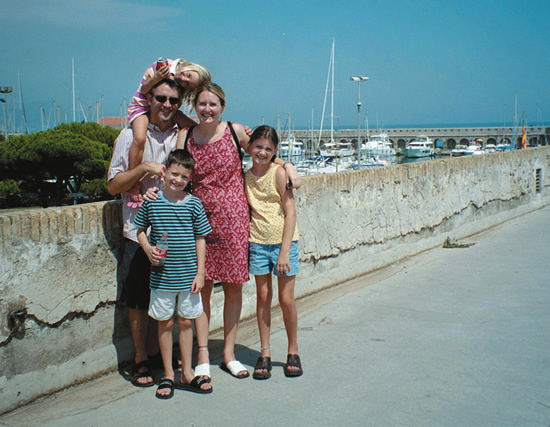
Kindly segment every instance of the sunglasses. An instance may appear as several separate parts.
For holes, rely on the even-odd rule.
[[[165,103],[167,100],[168,99],[171,105],[175,105],[179,103],[180,101],[180,99],[176,97],[172,97],[168,98],[167,96],[159,95],[160,96],[154,95],[154,98],[160,103]]]

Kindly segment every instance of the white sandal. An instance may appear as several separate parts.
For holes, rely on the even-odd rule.
[[[232,360],[234,361],[231,361],[226,364],[223,362],[220,364],[220,368],[226,372],[230,373],[230,374],[236,378],[241,379],[246,378],[250,375],[247,369],[242,364],[242,363],[237,360]],[[242,375],[238,375],[243,372],[246,374]]]
[[[207,377],[209,381],[211,377],[210,370],[210,364],[208,363],[205,363],[198,365],[195,367],[194,374],[195,376],[206,377]]]

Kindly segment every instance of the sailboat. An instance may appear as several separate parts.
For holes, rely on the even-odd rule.
[[[334,157],[338,163],[338,159],[349,158],[354,155],[354,149],[351,143],[343,142],[337,143],[334,139],[334,76],[335,54],[335,39],[333,39],[329,64],[329,69],[327,77],[327,81],[323,106],[323,110],[321,118],[321,123],[319,135],[318,146],[321,156],[328,157]],[[330,139],[321,148],[321,138],[326,107],[327,95],[328,95],[329,81],[331,84],[331,112],[330,116],[331,120],[330,129]]]

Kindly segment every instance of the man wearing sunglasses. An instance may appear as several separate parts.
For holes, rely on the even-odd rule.
[[[142,163],[129,171],[129,150],[133,140],[132,128],[129,126],[122,131],[115,142],[112,158],[108,174],[108,190],[111,195],[123,193],[123,219],[124,253],[122,263],[122,291],[121,300],[128,308],[130,325],[135,351],[135,366],[132,373],[131,382],[138,387],[154,386],[154,380],[151,374],[150,357],[159,354],[156,323],[147,314],[150,293],[149,286],[150,262],[138,243],[137,236],[137,229],[133,224],[138,209],[130,209],[131,202],[126,192],[139,183],[143,195],[148,188],[158,185],[158,179],[164,176],[164,167],[168,154],[176,148],[178,128],[172,118],[181,105],[182,93],[181,88],[172,80],[167,79],[160,82],[152,88],[148,96],[150,104],[150,120]]]

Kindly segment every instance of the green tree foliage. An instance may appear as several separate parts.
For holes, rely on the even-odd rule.
[[[84,123],[86,124],[76,123],[62,124],[57,127],[56,130],[66,130],[72,133],[85,136],[91,140],[102,143],[112,148],[114,143],[120,132],[120,131],[110,127],[104,127],[96,123]]]
[[[0,202],[11,205],[16,197],[14,182],[19,183],[19,202],[16,206],[27,206],[39,200],[39,205],[46,206],[53,204],[58,205],[69,201],[68,196],[72,193],[83,193],[88,200],[99,200],[109,198],[106,188],[106,174],[111,156],[113,143],[119,132],[110,128],[104,128],[94,123],[73,123],[61,125],[53,130],[23,136],[11,137],[6,141],[0,142],[0,178],[7,188],[13,188],[10,198],[0,191]],[[27,197],[29,193],[35,197]]]

